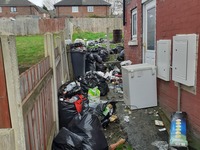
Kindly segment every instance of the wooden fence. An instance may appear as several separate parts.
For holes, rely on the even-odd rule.
[[[7,132],[7,129],[0,129],[0,138],[8,141],[12,141],[12,143],[0,142],[0,147],[4,146],[6,150],[47,150],[51,149],[51,146],[53,138],[58,131],[58,113],[57,96],[58,88],[65,82],[70,79],[69,78],[67,54],[64,42],[64,32],[59,32],[54,35],[51,33],[45,33],[45,58],[40,62],[29,69],[20,75],[19,75],[16,51],[15,46],[15,37],[10,35],[6,36],[0,36],[4,43],[2,47],[5,70],[9,106],[11,118],[11,127],[9,132]]]

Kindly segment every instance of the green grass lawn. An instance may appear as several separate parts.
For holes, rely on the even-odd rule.
[[[16,36],[16,44],[18,59],[18,63],[19,67],[29,67],[37,63],[43,58],[44,58],[44,36],[42,35],[33,35],[29,36]],[[75,31],[73,35],[73,42],[76,38],[83,39],[92,40],[96,40],[100,38],[106,38],[106,33],[100,32],[101,33],[85,32],[79,31]],[[115,45],[120,45],[118,44],[110,44],[111,49],[112,48],[117,46]],[[109,39],[112,40],[112,34],[109,34]],[[102,46],[106,47],[106,44],[102,45]]]
[[[81,39],[92,40],[96,40],[101,38],[105,39],[106,37],[106,33],[100,32],[97,33],[89,32],[75,31],[73,34],[72,38],[73,42],[75,39]],[[109,39],[112,40],[112,34],[109,34]]]
[[[31,36],[16,36],[16,45],[18,60],[18,64],[19,66],[28,67],[33,65],[39,62],[44,56],[44,36],[42,35],[35,35]]]

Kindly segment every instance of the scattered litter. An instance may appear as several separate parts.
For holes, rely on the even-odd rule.
[[[131,64],[133,63],[129,60],[125,60],[127,61],[123,61],[119,64],[122,66],[132,65]]]
[[[100,89],[99,91],[98,87],[94,87],[96,88],[89,88],[88,92],[89,106],[95,108],[95,106],[97,106],[100,102]]]
[[[129,122],[130,120],[129,121],[129,116],[124,116],[124,120],[125,122]]]
[[[118,117],[115,115],[113,115],[109,118],[110,122],[114,122]]]
[[[128,109],[128,114],[131,115],[133,113],[129,110]]]
[[[147,113],[150,115],[152,115],[154,113],[151,111]]]
[[[168,144],[166,141],[156,141],[150,144],[152,144],[152,145],[157,147],[158,148],[160,149],[158,150],[168,150],[169,145]]]
[[[187,137],[186,124],[186,112],[175,112],[174,114],[173,112],[171,123],[170,134],[170,138],[169,142],[170,146],[179,147],[187,147],[188,145]]]
[[[155,125],[160,126],[164,126],[164,123],[163,122],[159,120],[155,120]]]
[[[126,140],[122,138],[120,139],[116,142],[117,143],[112,144],[109,146],[109,150],[114,150],[120,145],[124,144]]]
[[[164,131],[166,131],[166,128],[157,129],[161,132]]]

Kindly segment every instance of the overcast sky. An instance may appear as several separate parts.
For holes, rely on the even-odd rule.
[[[43,5],[43,0],[28,0],[31,2],[36,5],[41,6]]]

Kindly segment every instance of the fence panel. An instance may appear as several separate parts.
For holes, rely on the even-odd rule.
[[[1,38],[0,41],[0,86],[1,84],[0,89],[0,128],[10,128],[11,126],[10,117],[8,101],[6,85],[6,82],[4,69],[3,56],[1,42]]]
[[[52,70],[50,67],[50,61],[49,57],[47,57],[37,64],[33,66],[25,72],[20,75],[21,90],[23,109],[24,121],[25,125],[26,149],[29,150],[46,150],[49,140],[50,136],[52,136],[51,133],[55,125],[54,121],[52,108],[53,104],[52,91]]]

